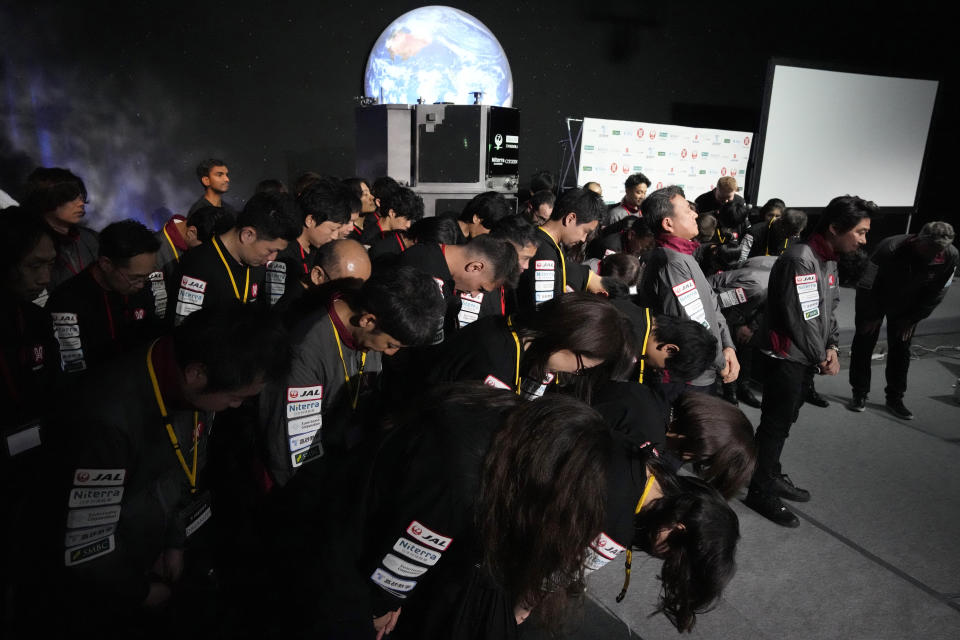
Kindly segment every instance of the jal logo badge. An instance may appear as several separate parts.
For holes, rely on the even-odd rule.
[[[418,521],[415,520],[411,522],[406,531],[409,535],[419,542],[429,547],[442,551],[447,550],[453,538],[444,536],[431,530]]]
[[[817,278],[816,274],[804,274],[795,276],[795,283],[799,285],[802,284],[813,283],[817,282]]]
[[[287,402],[294,402],[306,400],[318,400],[323,398],[323,385],[317,385],[316,386],[302,387],[288,387],[287,392]]]
[[[555,260],[536,260],[535,263],[535,270],[551,270],[551,271],[555,269]]]
[[[181,288],[200,293],[204,293],[207,285],[205,281],[194,278],[184,275],[181,280]]]
[[[126,469],[78,469],[75,471],[73,484],[76,486],[119,486],[124,484]]]

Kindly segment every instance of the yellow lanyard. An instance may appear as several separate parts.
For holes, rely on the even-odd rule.
[[[350,377],[343,353],[341,342],[337,328],[331,316],[328,315],[333,331],[334,336],[343,368],[345,381],[347,385],[348,391],[350,388]],[[365,351],[361,353],[361,363],[357,375],[358,378],[352,402],[352,408],[355,409],[357,408],[361,380],[364,370],[367,353]],[[335,313],[332,309],[330,313]]]
[[[198,427],[198,411],[194,412],[192,469],[188,467],[184,457],[178,440],[167,412],[159,387],[158,380],[152,362],[152,351],[157,341],[155,340],[148,349],[146,360],[148,371],[155,396],[161,415],[164,420],[168,436],[184,472],[189,482],[191,495],[196,492],[197,465],[199,432]]]
[[[520,387],[520,367],[521,353],[522,351],[518,335],[515,330],[512,329],[512,316],[507,318],[507,323],[510,328],[512,337],[513,337],[516,347],[516,359],[515,382],[515,393],[519,396],[521,392]]]
[[[646,351],[649,337],[651,333],[651,325],[650,308],[644,308],[646,324],[645,334],[640,355],[640,373],[638,382],[643,384],[643,380],[645,371],[645,365]]]
[[[721,235],[720,230],[721,229],[717,228],[716,233],[720,242],[720,244],[724,244],[725,242],[725,238]]]
[[[773,221],[773,218],[768,224],[766,236],[765,241],[765,256],[770,256],[769,250],[769,246],[770,232]],[[786,242],[785,245],[786,247]]]
[[[616,598],[616,602],[621,602],[624,598],[629,587],[632,564],[632,552],[629,545],[626,553],[625,570],[625,577],[622,589]],[[652,473],[646,481],[644,489],[635,510],[635,515],[640,512],[651,489],[655,479]]]
[[[231,282],[237,300],[241,300],[241,298],[232,271],[225,258],[215,237],[212,238],[212,242],[219,256],[225,267]],[[248,265],[246,269],[246,279],[244,287],[244,293],[242,299],[242,303],[246,304],[249,288],[250,269]]]
[[[561,293],[565,293],[567,284],[565,261],[564,255],[562,250],[554,238],[541,227],[537,228],[548,237],[553,245],[557,250],[559,254],[562,267],[562,284]]]
[[[163,233],[169,243],[174,255],[175,260],[179,262],[179,254],[167,230],[165,225],[163,228]]]

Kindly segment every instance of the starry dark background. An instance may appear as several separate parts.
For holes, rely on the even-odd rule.
[[[233,180],[228,199],[241,205],[258,181],[271,176],[288,182],[303,169],[349,177],[354,173],[354,96],[361,95],[367,54],[391,20],[423,4],[393,0],[377,2],[157,2],[137,0],[122,2],[0,2],[0,187],[15,196],[25,175],[36,165],[67,166],[84,178],[91,193],[91,226],[130,216],[155,225],[172,212],[182,212],[201,192],[193,172],[197,160],[211,155],[227,159]],[[940,94],[931,132],[917,219],[956,218],[946,207],[953,201],[957,143],[954,29],[937,4],[927,0],[901,4],[893,14],[868,3],[766,2],[673,2],[569,0],[544,3],[492,1],[448,3],[477,17],[498,37],[511,63],[516,106],[521,110],[521,181],[538,169],[558,170],[565,117],[589,116],[757,131],[768,62],[772,56],[837,70],[941,79]]]

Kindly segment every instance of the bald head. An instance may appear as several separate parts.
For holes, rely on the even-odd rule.
[[[367,253],[362,244],[353,239],[340,239],[328,243],[317,249],[317,253],[311,278],[315,284],[321,284],[328,281],[343,278],[355,278],[366,281],[371,273],[371,263]]]

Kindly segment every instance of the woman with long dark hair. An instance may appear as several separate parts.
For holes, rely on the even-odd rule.
[[[540,397],[558,374],[572,374],[565,377],[575,389],[575,395],[586,401],[595,385],[623,375],[632,367],[634,358],[633,335],[630,323],[610,302],[594,294],[578,292],[561,295],[526,312],[504,317],[482,318],[453,335],[439,353],[430,375],[431,382],[478,381],[497,388],[506,389],[528,398]]]
[[[696,613],[705,610],[719,595],[733,571],[733,555],[738,534],[737,517],[716,492],[694,479],[678,479],[648,452],[632,447],[606,427],[597,413],[575,399],[556,394],[532,402],[476,384],[438,386],[389,430],[366,469],[326,489],[350,506],[322,520],[323,534],[308,536],[310,552],[321,558],[316,570],[298,554],[298,576],[304,579],[293,590],[315,606],[320,637],[380,637],[389,631],[392,638],[496,639],[517,637],[518,627],[533,610],[542,621],[557,622],[570,601],[565,588],[635,545],[664,560],[663,591],[659,608],[681,629],[690,629]],[[286,608],[301,608],[287,600]]]

